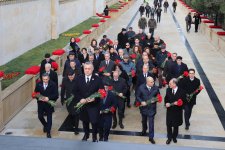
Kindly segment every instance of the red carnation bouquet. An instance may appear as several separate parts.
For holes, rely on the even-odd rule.
[[[124,96],[119,96],[119,92],[115,92],[117,91],[113,90],[113,86],[108,86],[108,90],[115,94],[116,95],[122,98],[122,99],[126,99],[126,97]]]
[[[116,108],[113,106],[110,108],[108,108],[100,111],[100,114],[105,114],[110,113],[114,114],[116,112]]]
[[[133,54],[130,55],[131,60],[132,59],[136,59],[137,57],[137,55],[133,53]]]
[[[59,66],[58,65],[56,62],[52,62],[51,65],[51,67],[55,70],[57,70]]]
[[[2,71],[0,71],[0,77],[1,79],[4,75],[4,72]]]
[[[156,97],[154,97],[146,101],[148,107],[149,106],[152,104],[157,102],[160,103],[162,102],[162,96],[159,94],[157,94]],[[142,107],[140,104],[136,104],[136,107]],[[139,105],[140,106],[138,106],[138,105]]]
[[[184,73],[176,79],[178,80],[178,81],[183,78],[186,77],[188,77],[188,73],[189,75],[188,71],[184,71]]]
[[[136,76],[136,74],[135,70],[132,69],[131,72],[128,73],[128,76],[131,76],[132,78]]]
[[[121,64],[119,63],[122,62],[118,59],[117,59],[114,61],[115,65]]]
[[[39,101],[45,102],[49,104],[49,105],[53,107],[56,106],[55,101],[51,100],[45,101],[42,100],[44,96],[41,95],[40,92],[33,92],[32,95],[33,100],[35,98]]]
[[[181,99],[179,99],[175,102],[177,102],[177,106],[180,107],[183,105],[183,100]],[[170,106],[175,106],[175,104],[174,103],[170,103]]]
[[[165,67],[166,62],[168,59],[167,58],[171,57],[171,53],[169,52],[167,52],[167,56],[163,62],[160,67],[163,68]]]
[[[104,66],[100,68],[99,68],[98,72],[99,70],[99,73],[109,73],[106,71],[106,67]],[[111,80],[111,76],[107,76],[110,78]]]
[[[187,101],[190,102],[194,95],[202,91],[204,88],[201,84],[195,91],[190,94],[186,94]]]
[[[137,101],[136,100],[135,105],[136,107],[140,107],[141,106],[141,102]]]
[[[99,98],[104,99],[107,95],[106,91],[103,89],[99,89],[98,92],[96,92],[88,97],[86,98],[88,99]],[[78,113],[80,110],[86,103],[79,103],[81,102],[77,103],[77,105],[75,107]]]

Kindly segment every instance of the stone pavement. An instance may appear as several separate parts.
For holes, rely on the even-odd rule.
[[[184,130],[184,125],[180,127],[178,143],[173,145],[181,147],[184,146],[197,147],[214,148],[224,149],[225,145],[225,134],[223,126],[218,115],[220,115],[223,119],[225,116],[223,109],[217,112],[215,110],[214,106],[217,108],[220,102],[221,106],[225,107],[225,101],[223,101],[224,91],[222,86],[225,84],[225,80],[223,80],[225,68],[225,58],[218,52],[215,49],[209,41],[204,36],[199,33],[194,33],[193,28],[190,33],[186,33],[184,19],[186,15],[178,3],[177,11],[174,15],[173,19],[173,12],[163,13],[162,11],[162,19],[155,32],[155,36],[157,33],[167,44],[167,50],[171,52],[176,52],[183,57],[183,61],[187,64],[189,68],[195,68],[197,71],[197,77],[201,77],[201,83],[207,83],[203,85],[207,88],[199,94],[197,100],[197,104],[194,108],[191,120],[191,126],[189,131]],[[12,135],[21,136],[25,136],[46,137],[42,132],[42,127],[38,120],[36,111],[37,109],[36,102],[32,101],[14,118],[9,122],[2,134],[9,132],[13,132]],[[139,110],[133,107],[130,109],[126,109],[124,123],[125,127],[122,131],[118,126],[115,130],[115,134],[110,134],[110,140],[123,142],[148,144],[148,138],[138,136],[137,132],[141,132],[141,120]],[[80,140],[82,137],[83,133],[77,136],[70,132],[66,132],[58,131],[68,114],[65,108],[58,103],[56,107],[56,111],[53,116],[53,132],[52,136],[55,138],[73,139]],[[116,39],[117,35],[123,27],[127,27],[127,26],[136,13],[143,0],[139,0],[130,9],[114,22],[105,33],[111,39]],[[155,139],[157,144],[165,145],[166,137],[166,124],[165,116],[166,110],[162,104],[158,104],[156,117],[155,118]],[[190,53],[190,47],[187,47],[187,42],[189,42],[194,53],[199,61],[204,73],[200,72],[199,66],[195,67],[196,61]],[[208,78],[220,101],[215,101],[215,97],[209,97],[213,94],[209,89],[209,83],[205,81],[206,76]],[[136,32],[138,30],[137,23],[140,15],[138,13],[131,25]],[[165,95],[165,88],[160,91],[163,96]],[[169,0],[170,6],[172,5],[172,0]],[[185,36],[188,41],[183,41]],[[217,104],[216,105],[213,106],[212,101]],[[178,29],[176,23],[180,25]]]

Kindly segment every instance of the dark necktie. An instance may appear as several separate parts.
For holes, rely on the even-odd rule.
[[[172,90],[173,95],[175,95],[175,90]]]
[[[90,82],[90,80],[88,76],[87,78],[87,84],[91,83]]]

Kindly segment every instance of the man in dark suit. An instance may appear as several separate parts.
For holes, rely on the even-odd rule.
[[[42,81],[36,84],[35,92],[38,92],[43,96],[42,99],[37,101],[38,105],[38,117],[43,126],[43,132],[47,132],[47,138],[51,138],[51,134],[52,120],[52,114],[54,111],[54,107],[47,103],[46,102],[50,100],[55,101],[58,99],[58,88],[56,84],[52,81],[50,79],[48,74],[44,73],[43,75],[42,73]],[[44,118],[44,113],[46,113],[47,117],[47,122]]]
[[[87,98],[96,92],[100,89],[104,89],[104,87],[101,79],[97,76],[93,74],[94,67],[92,63],[90,62],[86,62],[83,67],[84,67],[84,75],[78,76],[75,81],[76,83],[73,89],[73,93],[75,97],[76,101],[78,101],[83,104],[85,104],[81,110],[80,114],[80,118],[83,122],[84,136],[82,140],[86,142],[89,137],[89,123],[91,123],[92,127],[92,136],[93,142],[97,142],[97,126],[99,118],[100,110],[99,111],[100,102],[100,98]]]
[[[111,85],[107,83],[104,86],[107,93],[107,95],[100,103],[100,111],[99,128],[99,141],[108,141],[108,138],[109,134],[112,124],[112,116],[114,112],[112,111],[106,112],[103,110],[108,109],[110,110],[114,108],[116,111],[117,103],[116,99],[115,94],[113,94],[110,90],[109,92],[108,87]]]
[[[155,79],[152,73],[149,72],[149,66],[147,65],[143,65],[142,70],[142,74],[139,74],[137,78],[136,90],[137,90],[139,86],[145,83],[146,83],[146,78],[148,77],[152,77],[155,81]]]
[[[73,88],[76,83],[75,80],[75,76],[77,76],[72,69],[68,74],[66,78],[65,76],[62,81],[61,92],[61,102],[63,106],[65,101],[66,100],[72,96],[72,92]],[[73,121],[74,130],[74,134],[76,135],[79,134],[78,128],[79,122],[79,116],[77,112],[76,114],[76,109],[73,107],[79,102],[75,100],[77,99],[73,99],[70,103],[71,104],[66,104],[67,109],[69,113],[69,115]]]
[[[146,79],[146,83],[143,84],[138,88],[136,96],[137,96],[137,101],[141,102],[140,113],[141,111],[142,119],[142,130],[141,134],[143,137],[146,133],[147,127],[147,119],[149,119],[149,141],[153,144],[155,144],[154,137],[154,117],[156,113],[156,102],[149,105],[147,105],[146,101],[151,99],[157,96],[158,93],[159,95],[159,89],[158,87],[154,85],[154,79],[151,77],[147,77]]]
[[[45,64],[49,63],[50,65],[52,62],[56,62],[54,60],[50,58],[50,54],[48,53],[45,54],[45,58],[46,59],[42,60],[40,70],[40,72],[44,72],[45,68]]]
[[[163,76],[163,70],[164,68],[163,63],[168,60],[167,55],[168,57],[168,52],[166,50],[166,45],[164,44],[162,45],[161,46],[161,51],[158,51],[156,55],[156,61],[158,69],[158,74],[159,88],[162,88]]]
[[[98,60],[94,59],[95,56],[92,54],[90,54],[89,57],[89,62],[91,62],[93,64],[94,68],[94,69],[93,73],[97,75],[98,75],[98,71],[99,67],[100,64]]]
[[[118,34],[117,38],[119,43],[119,45],[123,50],[125,47],[127,46],[125,46],[128,41],[128,37],[126,33],[126,29],[124,28],[122,28],[122,31]]]
[[[138,61],[136,65],[137,75],[138,76],[143,73],[142,72],[143,65],[147,65],[149,69],[150,72],[154,67],[154,66],[152,62],[147,55],[142,55],[142,60]]]
[[[110,58],[110,54],[107,52],[104,54],[105,60],[103,60],[100,64],[99,68],[105,67],[105,71],[107,72],[103,73],[105,72],[99,73],[103,80],[103,82],[107,82],[109,83],[110,78],[113,68],[115,64]]]
[[[177,53],[173,53],[171,56],[171,60],[170,58],[166,63],[164,68],[163,75],[166,79],[167,83],[169,83],[169,82],[172,78],[172,72],[173,68],[177,63],[176,64]]]
[[[189,95],[195,91],[200,87],[200,81],[199,79],[195,77],[195,70],[193,69],[189,69],[189,77],[183,79],[181,83],[181,87],[183,88],[186,93],[187,94]],[[190,120],[189,122],[192,112],[193,106],[196,105],[196,97],[199,93],[200,92],[196,92],[190,100],[189,98],[189,101],[185,104],[184,109],[185,126],[185,129],[188,130],[190,125]]]
[[[188,71],[188,68],[186,64],[182,62],[182,57],[181,56],[177,56],[176,62],[177,62],[176,66],[175,64],[172,71],[172,78],[177,78],[183,74],[185,72],[183,71]]]
[[[45,70],[39,74],[41,75],[39,76],[42,76],[42,74],[47,73],[49,76],[51,81],[53,81],[56,85],[58,88],[58,76],[56,72],[52,71],[51,66],[52,65],[48,63],[46,64],[45,65]],[[42,81],[42,78],[41,79]]]
[[[121,47],[121,45],[120,47],[118,40],[115,40],[112,47],[117,51],[122,48]]]
[[[156,35],[154,39],[153,47],[151,53],[153,56],[153,60],[156,56],[157,52],[161,50],[160,46],[165,43],[164,42],[161,38],[160,40],[160,36]]]
[[[181,106],[177,106],[178,102],[177,102],[180,98],[185,104],[186,100],[186,96],[185,93],[181,88],[177,86],[178,82],[177,79],[173,78],[174,79],[171,79],[169,83],[169,87],[166,91],[165,101],[165,105],[167,109],[166,116],[167,134],[168,140],[167,138],[166,144],[170,144],[170,143],[173,138],[173,142],[176,143],[177,143],[177,138],[179,126],[181,126],[183,122],[183,105]]]
[[[101,61],[103,61],[105,59],[103,54],[101,53],[103,52],[100,52],[99,48],[95,48],[94,51],[94,60],[96,60],[99,64],[100,66]]]
[[[117,95],[116,96],[118,110],[119,122],[119,124],[121,129],[125,128],[124,127],[123,122],[124,111],[125,107],[125,99],[123,98],[122,97],[126,95],[128,89],[126,81],[122,78],[119,77],[119,72],[115,70],[113,73],[113,79],[111,81],[111,85],[113,86],[113,90],[119,94]],[[113,124],[112,128],[115,129],[117,125],[117,117],[115,112],[113,115]]]
[[[63,75],[66,75],[66,73],[64,73],[64,72],[68,70],[69,67],[70,69],[70,61],[75,61],[76,65],[76,67],[79,71],[77,72],[82,72],[81,68],[81,64],[79,60],[75,57],[75,53],[70,51],[68,57],[69,58],[65,61],[63,73]]]

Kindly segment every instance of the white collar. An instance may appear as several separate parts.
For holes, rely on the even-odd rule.
[[[178,89],[178,88],[177,86],[175,89],[171,89],[176,93]]]
[[[92,75],[86,76],[88,75],[85,75],[85,79],[89,78],[89,81],[91,79]]]
[[[153,87],[149,87],[146,83],[146,87],[149,89],[151,89]]]

